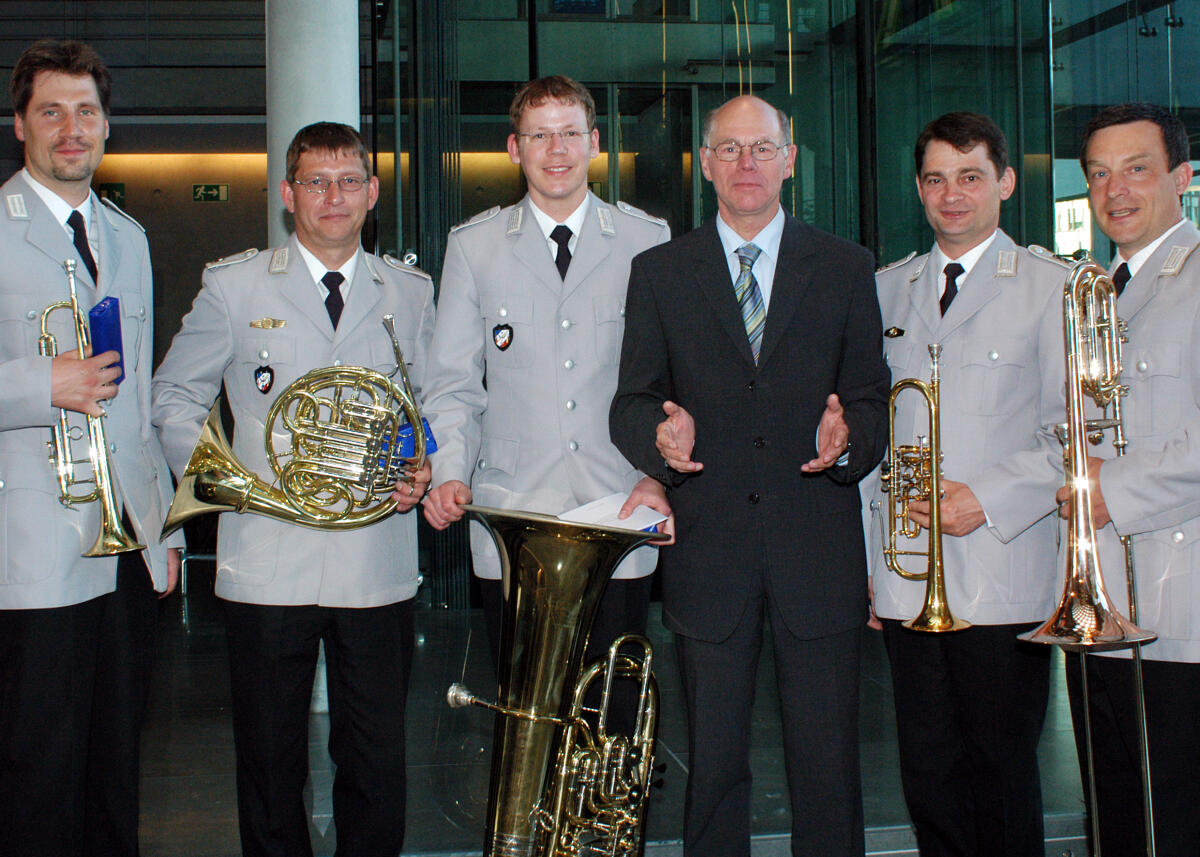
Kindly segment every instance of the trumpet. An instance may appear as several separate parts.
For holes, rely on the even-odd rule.
[[[221,427],[218,405],[212,407],[175,494],[162,530],[164,537],[195,516],[209,512],[248,512],[303,526],[325,530],[348,530],[366,526],[393,514],[397,505],[390,497],[396,482],[424,465],[427,454],[436,450],[436,442],[419,410],[390,314],[382,322],[391,339],[397,366],[389,376],[365,367],[336,366],[314,369],[292,383],[275,399],[265,419],[264,444],[274,480],[268,482],[240,463]],[[276,435],[288,437],[287,446],[276,446]]]
[[[1093,842],[1099,857],[1099,825],[1087,679],[1086,653],[1132,647],[1133,678],[1138,727],[1147,856],[1155,857],[1152,798],[1140,645],[1157,639],[1155,633],[1138,627],[1134,556],[1130,536],[1122,537],[1130,615],[1127,619],[1112,607],[1102,576],[1091,507],[1087,442],[1100,443],[1104,432],[1111,430],[1117,457],[1125,454],[1127,444],[1120,405],[1129,388],[1121,384],[1121,348],[1126,326],[1116,313],[1117,292],[1105,269],[1086,259],[1074,265],[1063,288],[1063,321],[1066,379],[1066,425],[1057,427],[1064,454],[1064,469],[1071,498],[1067,529],[1066,571],[1063,595],[1053,615],[1040,627],[1019,637],[1024,640],[1055,645],[1081,653],[1082,692]],[[1084,415],[1084,395],[1092,399],[1102,411],[1101,419],[1087,420]]]
[[[68,411],[59,408],[57,421],[51,431],[49,460],[58,481],[60,503],[67,508],[99,501],[100,520],[99,533],[91,548],[82,555],[89,557],[109,556],[144,549],[124,528],[115,492],[113,476],[109,459],[103,416],[86,416],[89,443],[87,458],[75,458],[73,442],[82,439],[81,431],[68,425]],[[49,318],[57,310],[68,310],[72,317],[79,360],[85,359],[87,347],[91,344],[87,321],[79,306],[75,276],[76,260],[68,259],[63,262],[69,293],[69,298],[49,304],[40,315],[39,355],[53,358],[59,354],[56,337],[49,332]],[[92,485],[90,489],[77,493],[77,486]],[[80,467],[90,467],[91,477],[80,471]]]
[[[888,568],[906,580],[927,581],[924,606],[917,616],[903,623],[904,627],[917,631],[938,633],[966,629],[971,624],[955,617],[950,610],[946,593],[940,515],[941,481],[941,458],[939,395],[939,361],[942,348],[937,344],[930,344],[931,376],[929,383],[913,378],[902,379],[893,386],[889,398],[889,450],[880,478],[882,490],[888,495],[888,528],[883,552]],[[910,445],[897,445],[895,435],[896,400],[906,390],[913,390],[922,396],[927,406],[929,435]],[[926,550],[904,550],[897,545],[900,538],[916,539],[923,529],[909,516],[909,504],[918,501],[928,501],[930,509]],[[900,556],[922,556],[927,558],[927,571],[917,573],[906,571],[899,562]]]

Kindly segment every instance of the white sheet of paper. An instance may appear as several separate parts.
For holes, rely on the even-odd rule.
[[[558,515],[561,520],[572,522],[635,530],[646,530],[666,520],[667,516],[644,505],[639,505],[628,518],[619,519],[618,514],[628,497],[628,493],[614,493]]]

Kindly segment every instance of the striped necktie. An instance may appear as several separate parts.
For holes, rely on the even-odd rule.
[[[752,243],[741,245],[737,252],[741,267],[734,288],[741,311],[752,353],[756,364],[760,354],[766,314],[761,291],[751,269],[761,252],[761,248]]]

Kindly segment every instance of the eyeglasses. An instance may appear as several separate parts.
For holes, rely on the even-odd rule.
[[[749,148],[753,159],[759,161],[770,161],[777,157],[780,151],[787,148],[788,144],[778,145],[770,140],[762,140],[743,145],[731,140],[707,147],[719,161],[734,162],[739,160],[744,149]]]
[[[321,194],[326,193],[332,184],[336,182],[344,193],[353,193],[359,191],[368,183],[368,179],[358,176],[344,176],[335,180],[323,177],[318,177],[303,181],[293,180],[294,184],[304,187],[308,193]]]
[[[559,131],[536,132],[530,133],[517,132],[516,137],[525,138],[535,145],[549,145],[555,136],[559,137],[564,145],[570,146],[583,143],[589,136],[588,132],[575,129],[567,129]]]

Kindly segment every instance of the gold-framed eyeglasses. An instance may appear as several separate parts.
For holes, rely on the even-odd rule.
[[[366,178],[359,176],[344,176],[336,179],[331,179],[324,177],[317,177],[306,180],[293,180],[294,184],[301,186],[309,193],[322,194],[326,193],[332,184],[336,182],[344,193],[354,193],[364,188],[368,182]]]
[[[531,143],[537,145],[549,145],[556,135],[566,146],[581,145],[590,137],[589,132],[573,128],[555,131],[517,132],[516,136],[527,140]]]
[[[726,162],[735,162],[740,159],[742,151],[748,148],[753,159],[759,161],[770,161],[777,157],[780,151],[787,148],[788,144],[779,145],[769,140],[761,140],[745,145],[729,140],[707,147],[718,160]]]

